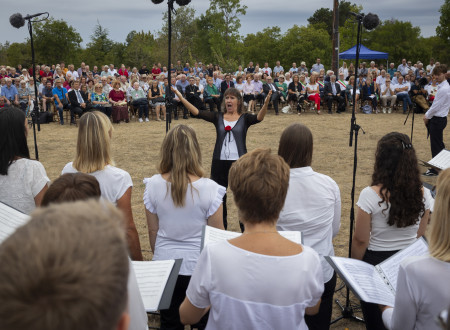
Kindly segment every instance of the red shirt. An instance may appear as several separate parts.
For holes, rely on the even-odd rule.
[[[125,70],[119,69],[118,74],[121,76],[126,76],[128,79],[128,75],[129,75],[126,69]]]
[[[123,91],[119,90],[120,91],[117,91],[113,89],[114,90],[111,90],[109,94],[109,98],[113,100],[115,102],[123,101],[125,99],[125,95]]]
[[[152,72],[153,78],[154,79],[161,73],[161,69],[159,68],[153,68],[151,72]]]

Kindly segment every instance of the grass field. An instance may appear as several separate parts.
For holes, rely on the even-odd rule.
[[[314,150],[312,167],[315,171],[328,175],[336,181],[340,188],[342,203],[342,213],[340,234],[334,240],[335,253],[339,256],[347,256],[348,248],[353,162],[353,148],[349,148],[349,132],[351,115],[348,111],[342,114],[325,114],[305,113],[300,116],[293,114],[274,115],[273,110],[270,110],[263,122],[250,128],[247,137],[247,147],[249,151],[259,147],[270,148],[276,154],[280,136],[283,129],[293,122],[302,122],[310,128],[314,137]],[[144,188],[143,179],[157,173],[160,146],[165,135],[165,122],[139,123],[133,119],[129,124],[122,123],[114,126],[112,149],[113,158],[117,166],[129,172],[133,180],[132,208],[145,260],[151,260],[152,255],[150,251],[143,201],[142,202]],[[371,115],[357,114],[357,123],[364,129],[365,135],[360,131],[358,145],[358,166],[356,180],[356,202],[361,190],[370,183],[373,168],[374,154],[377,141],[388,132],[396,131],[411,135],[411,117],[404,127],[405,115],[399,113]],[[41,126],[41,132],[37,133],[40,160],[45,167],[51,181],[57,178],[66,163],[73,160],[76,145],[77,127],[68,125],[62,126],[55,123]],[[204,169],[209,174],[215,139],[215,129],[213,125],[201,120],[191,118],[187,120],[174,121],[171,125],[186,124],[194,128],[201,145]],[[430,148],[422,118],[423,115],[416,115],[413,144],[416,150],[418,159],[427,160],[431,158]],[[230,194],[228,200],[228,216],[229,230],[239,231],[236,207]],[[332,329],[363,329],[363,325],[347,320],[343,320],[332,326]],[[32,131],[30,129],[29,146],[33,158],[34,148]],[[444,143],[450,146],[450,135],[447,128],[444,132]],[[437,179],[424,177],[424,181],[434,184]],[[343,296],[338,292],[335,296],[345,303]],[[334,316],[341,315],[336,307]],[[340,292],[345,295],[345,289]]]

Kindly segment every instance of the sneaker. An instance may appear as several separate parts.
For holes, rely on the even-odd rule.
[[[391,114],[392,112],[392,107],[388,108],[388,113]]]
[[[145,122],[149,122],[149,118],[147,116],[145,119]]]
[[[387,111],[386,112],[386,108],[385,109],[383,106],[382,111],[385,115]]]
[[[439,174],[433,169],[429,169],[424,173],[421,175],[432,177],[432,176],[436,176]]]
[[[143,121],[143,119],[141,118],[139,118],[139,122],[142,123]]]

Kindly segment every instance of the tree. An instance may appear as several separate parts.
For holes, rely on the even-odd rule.
[[[32,62],[31,59],[31,47],[29,41],[24,43],[16,43],[8,44],[5,50],[6,56],[6,63],[11,66],[15,67],[19,64],[21,64],[25,67],[31,67]]]
[[[207,32],[209,36],[209,42],[212,48],[214,48],[216,52],[222,53],[227,59],[232,54],[236,54],[240,38],[239,29],[241,26],[239,16],[247,14],[246,13],[247,6],[240,4],[240,0],[210,0],[210,6],[206,12],[206,15],[202,15],[200,19],[204,21],[208,21],[210,29]]]
[[[72,62],[76,59],[81,48],[80,45],[82,39],[80,35],[73,27],[68,25],[64,20],[57,20],[51,17],[51,18],[43,22],[33,23],[33,38],[37,63],[58,63],[62,61]]]
[[[279,49],[281,49],[280,56],[280,60],[285,66],[294,62],[305,61],[309,67],[316,62],[317,57],[321,58],[324,65],[328,67],[331,63],[331,45],[327,31],[322,28],[318,28],[314,25],[304,26],[300,26],[295,25],[285,33],[281,39]]]
[[[87,45],[87,47],[84,55],[85,57],[85,61],[96,65],[104,65],[113,62],[114,58],[112,52],[114,43],[109,37],[109,33],[108,29],[102,27],[98,20],[94,28],[93,33],[90,37],[91,41]]]
[[[445,0],[445,3],[441,6],[440,10],[439,10],[441,14],[439,22],[439,24],[436,29],[437,36],[438,36],[446,43],[447,47],[450,43],[450,0]]]
[[[133,31],[128,34],[127,41],[127,45],[123,54],[126,61],[128,65],[139,67],[139,68],[144,64],[155,62],[153,50],[156,46],[154,36],[149,32],[145,32],[143,31],[139,32]]]
[[[197,29],[195,21],[195,11],[193,8],[186,6],[177,8],[176,15],[172,15],[172,63],[177,60],[184,61],[188,59],[190,50],[196,37]],[[164,24],[161,30],[158,34],[157,42],[158,46],[155,50],[156,54],[155,58],[159,61],[166,63],[167,61],[168,37],[168,15],[166,11],[163,15]]]
[[[278,52],[273,51],[279,48],[281,37],[280,27],[276,26],[275,27],[265,28],[262,32],[258,32],[255,34],[248,34],[244,39],[244,48],[245,64],[250,61],[258,62],[261,66],[265,62],[269,62],[269,66],[273,66],[278,59],[279,61],[278,55],[279,56]]]
[[[411,22],[404,22],[393,19],[382,22],[377,28],[370,32],[364,32],[363,34],[362,43],[369,48],[380,51],[389,53],[389,60],[395,63],[400,63],[402,58],[406,58],[414,63],[419,60],[423,60],[428,59],[431,55],[431,49],[427,49],[423,44],[419,27],[413,27]]]
[[[330,37],[332,36],[333,28],[333,11],[328,8],[320,8],[316,10],[312,16],[308,18],[308,23],[312,25],[318,25],[323,28],[324,26]],[[339,4],[339,26],[342,27],[345,25],[347,20],[352,16],[350,12],[358,13],[362,11],[362,6],[359,6],[348,1],[341,1]]]

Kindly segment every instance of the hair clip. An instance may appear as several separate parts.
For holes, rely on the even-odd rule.
[[[401,141],[403,149],[408,149],[412,148],[412,144],[410,143],[405,143],[402,141]]]

